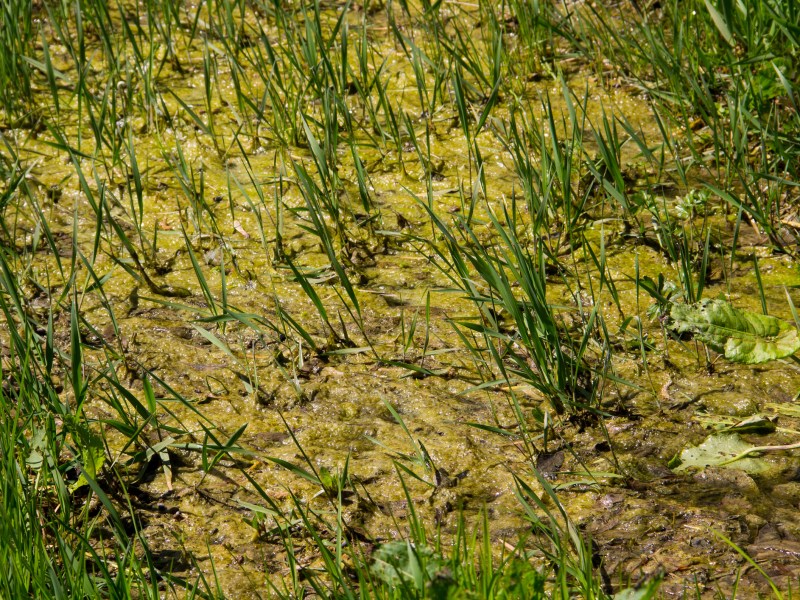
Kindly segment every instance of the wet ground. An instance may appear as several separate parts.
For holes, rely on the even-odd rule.
[[[267,458],[272,457],[302,465],[305,453],[318,468],[342,469],[346,460],[358,495],[345,509],[344,521],[370,544],[402,536],[409,508],[394,461],[407,465],[434,486],[404,477],[414,508],[426,522],[452,534],[461,514],[474,521],[486,509],[498,552],[528,530],[514,495],[513,473],[540,489],[529,469],[534,463],[556,488],[566,510],[591,541],[611,589],[660,573],[665,597],[689,594],[750,597],[770,590],[760,568],[785,590],[800,576],[800,459],[790,452],[764,454],[764,471],[750,475],[732,465],[678,473],[667,465],[686,446],[699,444],[714,430],[758,414],[779,419],[774,433],[742,433],[742,439],[757,446],[793,443],[800,434],[800,417],[794,398],[800,388],[800,367],[787,359],[753,367],[730,364],[692,341],[678,342],[645,313],[650,301],[632,285],[633,273],[678,280],[648,224],[645,239],[633,239],[600,202],[586,214],[584,241],[597,252],[603,240],[609,275],[619,295],[619,307],[601,285],[598,272],[581,249],[563,259],[574,264],[569,287],[554,276],[548,293],[567,317],[576,312],[576,288],[589,307],[598,303],[615,350],[608,368],[630,386],[608,380],[598,395],[597,414],[554,415],[545,438],[535,416],[551,409],[533,388],[518,384],[513,391],[534,433],[537,456],[527,456],[506,385],[477,388],[487,377],[487,366],[475,363],[450,321],[475,315],[474,306],[457,294],[414,237],[431,237],[431,223],[419,198],[427,198],[419,159],[410,149],[405,157],[362,154],[370,173],[376,222],[363,227],[354,208],[344,218],[354,244],[345,254],[361,308],[362,323],[347,313],[318,239],[301,228],[309,223],[287,159],[311,164],[308,149],[280,149],[254,138],[246,156],[233,149],[222,159],[187,116],[181,124],[155,130],[134,122],[133,139],[144,178],[142,230],[158,239],[143,267],[165,294],[143,282],[126,248],[105,227],[93,272],[105,276],[103,290],[84,293],[80,308],[83,317],[119,356],[115,361],[120,379],[140,398],[145,372],[165,405],[195,433],[175,438],[169,475],[154,461],[130,491],[145,525],[144,534],[162,561],[178,575],[215,568],[225,593],[236,598],[267,596],[264,578],[288,575],[283,545],[267,524],[253,527],[251,504],[264,505],[251,484],[255,481],[279,507],[289,508],[294,497],[322,511],[318,488]],[[31,168],[30,178],[63,262],[73,260],[75,248],[90,257],[95,239],[95,220],[74,168],[44,131],[5,130]],[[798,304],[800,279],[794,259],[771,253],[759,232],[743,228],[733,261],[722,244],[711,262],[706,298],[724,294],[737,307],[761,311],[752,258],[757,255],[769,313],[790,319],[785,290]],[[422,116],[411,74],[395,46],[385,44],[392,90],[420,128],[429,120],[436,173],[432,209],[441,216],[463,214],[461,191],[472,182],[463,136],[452,112]],[[602,110],[619,111],[647,135],[656,133],[645,99],[581,74],[577,64],[567,80],[572,90],[587,90],[589,120],[598,119]],[[508,203],[518,189],[511,160],[496,136],[480,134],[489,207]],[[192,402],[223,440],[247,424],[237,443],[249,453],[226,457],[205,473],[198,454],[179,445],[206,439],[195,414],[154,378]],[[124,172],[107,172],[87,158],[79,166],[96,194],[99,182],[106,184],[111,216],[132,239],[138,239]],[[315,288],[330,314],[337,341],[276,251],[276,213],[281,212],[283,251],[300,268],[315,269]],[[168,161],[176,139],[197,177],[201,167],[208,212],[187,200]],[[212,315],[186,246],[188,240],[215,301],[260,319],[258,326],[197,320]],[[165,76],[163,84],[189,104],[202,104],[202,70],[195,66],[189,73]],[[56,290],[62,287],[54,257],[45,251],[31,255],[31,278]],[[30,244],[41,221],[29,203],[7,209],[16,216],[16,245]],[[550,93],[557,111],[562,110],[560,82],[520,80],[517,90],[532,97]],[[353,161],[342,151],[342,203],[358,206]],[[722,242],[732,236],[733,219],[722,206],[711,206],[708,213]],[[309,540],[296,540],[300,567],[320,565]],[[98,418],[114,416],[99,388],[88,409]],[[324,355],[286,325],[285,313],[301,324]],[[421,442],[432,460],[427,466],[413,465],[414,442]],[[629,321],[640,314],[647,343],[646,357]],[[87,351],[87,364],[105,370],[108,353]],[[87,128],[65,111],[69,137]],[[64,52],[52,47],[55,66],[70,73]],[[219,101],[221,122],[233,121],[230,108]],[[666,199],[672,206],[686,190],[668,190]],[[385,23],[378,13],[370,31],[377,37]],[[268,198],[260,202],[246,165]],[[82,153],[92,156],[92,137],[85,135]],[[109,427],[109,446],[119,452],[121,444]],[[625,149],[624,160],[636,170],[635,152]],[[474,424],[507,431],[504,437]],[[748,554],[757,566],[745,561],[735,547]],[[475,220],[486,215],[482,199]],[[408,435],[387,406],[403,419]],[[223,84],[221,98],[235,93]]]

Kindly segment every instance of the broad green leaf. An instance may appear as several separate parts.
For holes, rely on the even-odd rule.
[[[81,474],[76,482],[72,484],[71,489],[73,491],[86,485],[90,482],[86,478],[96,479],[97,475],[105,461],[105,447],[102,438],[91,430],[84,422],[74,422],[71,428],[73,440],[80,449]]]
[[[26,459],[26,464],[32,469],[37,471],[44,465],[44,454],[47,446],[46,431],[44,427],[35,429],[29,445],[30,449],[29,455]]]
[[[613,596],[613,600],[649,600],[655,597],[661,584],[661,577],[656,577],[635,588],[627,588],[617,593]]]
[[[697,468],[702,469],[709,466],[727,466],[753,474],[762,472],[768,468],[767,463],[760,458],[743,458],[735,460],[738,456],[744,455],[755,448],[746,443],[736,434],[711,435],[698,446],[684,449],[681,453],[670,461],[669,467],[677,472],[684,471],[691,468]]]
[[[694,305],[674,304],[671,310],[672,328],[679,333],[690,333],[733,362],[751,364],[760,363],[789,356],[800,350],[800,336],[797,329],[789,324],[774,317],[737,309],[724,300],[718,299],[703,301]]]
[[[435,554],[433,550],[426,546],[414,546],[411,542],[398,540],[385,543],[374,552],[371,570],[374,576],[390,586],[395,587],[401,587],[419,592],[424,591],[424,581],[433,579],[436,573],[444,568],[445,564],[442,558]]]

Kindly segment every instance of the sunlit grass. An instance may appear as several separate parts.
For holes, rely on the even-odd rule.
[[[602,581],[593,550],[536,467],[536,456],[559,418],[604,418],[609,390],[653,388],[617,374],[621,356],[642,362],[668,355],[667,307],[673,302],[695,303],[708,296],[714,268],[726,279],[736,260],[747,264],[762,313],[785,308],[768,305],[759,255],[740,256],[742,232],[753,230],[768,253],[795,256],[800,232],[798,211],[800,10],[792,0],[625,2],[614,4],[513,1],[344,3],[214,0],[193,4],[162,0],[128,3],[7,1],[0,11],[0,305],[4,321],[0,412],[0,560],[2,597],[149,597],[221,594],[213,566],[187,582],[156,566],[130,493],[155,466],[171,488],[181,453],[191,455],[204,474],[224,468],[244,478],[261,503],[247,506],[255,532],[281,542],[290,575],[260,582],[278,596],[364,597],[605,597],[622,586]],[[261,403],[263,370],[274,369],[290,384],[298,402],[308,402],[299,374],[309,361],[361,360],[375,367],[400,366],[412,377],[462,376],[475,389],[505,393],[527,468],[515,476],[518,507],[531,533],[510,548],[495,549],[488,517],[472,523],[462,516],[453,535],[416,513],[408,483],[439,487],[440,469],[389,403],[387,408],[415,451],[394,456],[396,472],[410,508],[397,541],[370,540],[349,529],[342,516],[345,502],[371,500],[349,475],[349,460],[336,472],[321,469],[293,435],[302,464],[261,456],[316,487],[314,502],[290,489],[287,504],[278,506],[236,459],[255,456],[247,443],[247,421],[226,428],[205,418],[202,407],[144,364],[119,324],[143,303],[189,322],[206,345],[236,366],[248,397]],[[385,315],[373,305],[366,263],[407,252],[438,273],[425,282],[424,305],[397,303],[397,332],[389,336],[374,324]],[[640,248],[654,250],[661,261],[622,275],[611,269],[611,253]],[[295,552],[299,538],[310,539],[322,568],[299,569]],[[449,347],[430,349],[441,323],[454,332]],[[433,309],[440,298],[453,299],[459,310],[440,319]],[[644,110],[634,116],[613,99],[618,89]],[[532,390],[541,405],[522,407],[519,389]],[[393,193],[409,199],[411,208],[392,205]],[[655,594],[656,577],[636,597]],[[482,426],[503,436],[509,432],[495,423]],[[257,309],[242,289],[260,294]],[[711,354],[698,353],[710,370]],[[631,285],[637,301],[625,303]]]

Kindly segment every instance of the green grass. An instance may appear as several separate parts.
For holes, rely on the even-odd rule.
[[[0,406],[0,597],[216,597],[224,595],[213,564],[193,562],[201,574],[185,582],[159,563],[135,500],[145,474],[155,469],[171,485],[185,455],[206,475],[221,471],[241,477],[258,501],[245,507],[257,535],[281,546],[289,577],[264,577],[259,586],[280,597],[423,598],[605,597],[628,584],[603,582],[593,549],[536,465],[536,457],[570,420],[603,419],[626,392],[657,395],[648,362],[678,346],[663,321],[672,302],[694,303],[731,288],[735,270],[745,271],[761,311],[797,316],[787,287],[776,297],[764,262],[782,255],[796,268],[800,163],[800,9],[793,0],[676,0],[618,3],[510,2],[278,2],[233,0],[120,2],[7,0],[0,11],[0,306],[3,312]],[[321,468],[289,427],[301,462],[256,455],[248,441],[247,418],[232,426],[211,422],[201,404],[156,370],[123,332],[124,320],[144,309],[189,324],[205,345],[235,367],[248,399],[261,402],[268,373],[279,372],[300,403],[312,402],[301,374],[311,359],[338,365],[401,366],[411,378],[456,377],[468,381],[467,393],[502,393],[514,422],[476,424],[519,442],[525,467],[515,474],[517,507],[527,531],[513,547],[496,548],[488,517],[464,511],[455,530],[443,530],[414,509],[412,485],[439,489],[440,469],[391,404],[386,405],[413,452],[390,451],[409,510],[394,540],[364,539],[342,517],[346,503],[372,501],[343,461],[336,472]],[[288,486],[288,501],[280,506],[240,464],[244,458],[269,460],[317,490],[311,500]],[[372,300],[396,296],[369,283],[379,258],[413,257],[395,305],[377,306]],[[318,568],[299,567],[300,544],[316,556]],[[652,578],[633,597],[655,595],[659,578]],[[717,359],[700,347],[694,353],[709,371]],[[645,375],[634,380],[623,370],[634,359]],[[233,395],[216,373],[205,384]]]

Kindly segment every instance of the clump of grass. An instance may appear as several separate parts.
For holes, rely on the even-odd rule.
[[[4,3],[0,15],[0,79],[4,84],[0,90],[0,105],[8,117],[20,117],[22,121],[31,124],[36,117],[27,110],[32,98],[32,60],[35,55],[34,48],[36,33],[34,26],[33,6],[30,0],[16,0]]]
[[[578,337],[568,332],[547,294],[548,264],[553,258],[542,241],[526,244],[513,228],[503,224],[490,212],[492,232],[499,240],[499,244],[490,246],[482,240],[466,221],[458,221],[455,227],[449,227],[436,215],[431,212],[431,217],[445,239],[445,250],[432,245],[432,256],[452,282],[480,312],[476,320],[456,319],[452,322],[458,329],[479,335],[484,343],[483,348],[468,345],[483,361],[493,363],[501,374],[501,380],[512,386],[522,382],[532,385],[552,406],[557,413],[589,407],[595,397],[593,382],[595,376],[584,356],[593,338],[596,321],[598,317],[596,308],[588,315],[579,310],[575,315],[581,324]],[[506,209],[502,218],[508,225],[517,221]]]
[[[5,249],[0,255],[0,306],[7,333],[8,355],[4,357],[0,397],[0,543],[3,576],[0,588],[4,597],[100,598],[116,589],[121,597],[158,598],[161,592],[156,569],[126,493],[125,483],[115,470],[102,470],[106,455],[106,445],[83,407],[92,380],[85,377],[77,309],[74,299],[70,311],[71,347],[63,350],[55,342],[53,312],[62,310],[56,297],[43,327],[31,313],[12,269],[14,258]],[[69,396],[55,377],[71,386]]]
[[[609,75],[603,64],[613,64],[613,74],[648,94],[660,118],[681,131],[682,149],[673,164],[683,183],[699,177],[719,197],[763,229],[773,246],[787,252],[796,241],[796,231],[781,225],[790,207],[785,203],[787,185],[797,174],[798,145],[786,133],[797,129],[796,75],[789,66],[796,62],[798,45],[797,29],[800,17],[793,1],[765,2],[754,0],[736,4],[725,0],[718,2],[668,2],[658,9],[640,7],[637,2],[623,15],[618,8],[601,6],[570,10],[567,14],[557,11],[543,12],[542,23],[597,69],[604,78]],[[663,126],[664,146],[675,152],[673,133]],[[618,27],[620,20],[630,21],[631,28]]]

